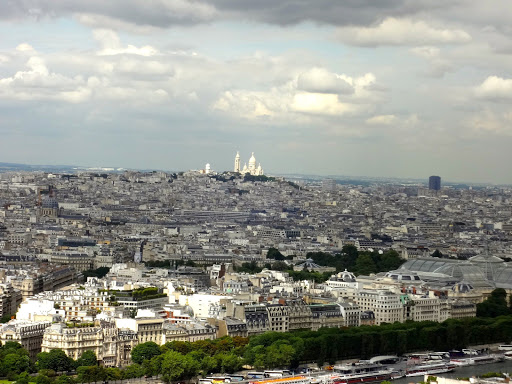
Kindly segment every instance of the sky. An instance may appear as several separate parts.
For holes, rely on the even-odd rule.
[[[202,169],[207,162],[216,171],[232,170],[236,151],[240,151],[243,166],[253,152],[267,174],[298,173],[302,174],[423,178],[439,174],[445,180],[512,184],[512,174],[506,165],[512,162],[512,2],[500,0],[256,0],[1,0],[0,5],[0,161],[34,164],[54,164],[172,170]]]

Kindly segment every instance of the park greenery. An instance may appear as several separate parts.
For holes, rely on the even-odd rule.
[[[257,369],[272,368],[294,368],[303,363],[315,362],[320,366],[344,359],[368,358],[375,355],[402,354],[415,351],[460,349],[472,345],[498,343],[510,340],[512,335],[512,315],[495,317],[456,319],[450,319],[442,323],[428,322],[411,322],[344,328],[323,328],[317,331],[302,330],[287,333],[269,332],[249,338],[230,337],[192,342],[174,341],[161,346],[151,342],[140,344],[133,348],[131,355],[133,363],[123,368],[106,368],[98,365],[94,352],[88,351],[75,361],[58,349],[38,354],[36,362],[30,361],[27,352],[17,342],[8,342],[0,348],[0,375],[21,384],[32,382],[39,384],[71,384],[126,379],[148,376],[158,376],[168,383],[216,373],[234,373],[247,364]]]
[[[246,173],[245,175],[244,173],[243,180],[245,182],[271,182],[277,180],[273,177],[271,177],[264,175],[252,175],[248,173]]]
[[[330,267],[335,268],[335,273],[347,270],[357,275],[368,275],[374,273],[389,271],[399,268],[405,262],[395,250],[389,250],[383,253],[366,251],[358,251],[356,247],[352,245],[345,245],[342,249],[341,253],[335,254],[324,252],[311,252],[307,253],[306,258],[310,259],[316,264],[323,267]],[[330,272],[320,272],[310,271],[305,269],[301,271],[293,271],[293,265],[286,263],[294,257],[286,257],[275,248],[270,248],[267,253],[267,262],[262,268],[258,266],[256,262],[244,263],[239,267],[236,268],[237,272],[258,273],[264,268],[281,271],[287,271],[294,281],[305,280],[310,280],[319,283],[325,282],[333,274]]]
[[[91,277],[102,278],[106,276],[110,270],[110,268],[106,267],[99,267],[99,268],[91,270],[87,270],[83,272],[83,274],[86,281],[88,277]]]
[[[109,299],[110,303],[116,303],[118,299],[127,298],[131,298],[136,301],[149,300],[168,296],[165,294],[160,292],[160,290],[156,287],[145,287],[139,288],[129,291],[131,290],[119,291],[121,290],[102,289],[98,292],[105,293],[110,295]]]
[[[494,289],[489,297],[481,303],[477,304],[477,317],[495,317],[499,316],[512,314],[512,302],[507,303],[507,295],[506,291],[502,288]]]

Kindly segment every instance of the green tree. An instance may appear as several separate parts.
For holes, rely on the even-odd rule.
[[[110,368],[105,368],[105,379],[108,381],[114,381],[121,380],[122,378],[122,372],[119,368],[115,367],[108,367]]]
[[[291,269],[290,268],[286,262],[282,261],[277,261],[272,264],[272,270],[281,271],[285,271],[289,269]]]
[[[406,261],[399,257],[399,253],[394,250],[390,250],[380,255],[379,267],[379,271],[388,271],[397,269]]]
[[[243,264],[239,267],[237,267],[234,269],[238,272],[254,273],[258,273],[262,271],[262,267],[261,269],[256,262],[257,261],[250,261],[252,262],[248,262],[242,263]]]
[[[155,356],[159,356],[162,352],[159,346],[154,342],[149,342],[140,344],[134,347],[131,352],[131,357],[133,362],[141,365],[143,361],[147,359],[150,360]]]
[[[371,256],[367,254],[360,254],[356,260],[354,269],[354,273],[358,275],[368,275],[372,273],[376,273],[377,271],[377,267]]]
[[[76,367],[85,366],[93,366],[98,365],[98,361],[95,352],[91,350],[87,350],[82,354],[80,358],[78,358],[75,365]]]
[[[506,291],[502,288],[497,288],[491,292],[491,296],[481,303],[477,304],[477,317],[495,317],[503,315],[507,315],[511,313],[511,311],[507,304],[506,299],[507,295]]]
[[[220,353],[216,355],[217,362],[217,367],[220,367],[220,372],[225,373],[233,373],[241,369],[242,363],[242,359],[238,356],[233,353]]]
[[[441,258],[443,257],[443,255],[437,248],[431,255],[432,257]]]
[[[289,367],[295,355],[295,351],[288,341],[282,340],[274,342],[270,347],[266,348],[265,359],[265,365],[267,368],[284,367]]]
[[[344,267],[346,268],[353,267],[359,255],[359,253],[357,249],[358,248],[353,245],[344,245],[342,248],[342,256],[344,255],[346,256],[345,261],[347,262],[348,266]]]
[[[26,355],[21,355],[17,353],[9,353],[3,357],[1,364],[3,374],[8,376],[13,374],[16,375],[29,370],[30,364],[30,358]]]
[[[205,356],[200,362],[200,368],[202,372],[203,375],[206,375],[210,373],[220,372],[217,359],[211,356]]]
[[[91,382],[104,381],[106,377],[106,372],[104,366],[81,366],[77,368],[77,380],[82,383],[87,382]]]
[[[13,317],[15,315],[8,314],[6,314],[1,317],[0,318],[0,323],[6,323],[10,321]]]
[[[62,371],[67,371],[71,370],[74,364],[73,360],[66,355],[65,352],[59,349],[55,349],[48,352],[42,352],[37,355],[37,363],[36,363],[38,370],[43,369],[51,369],[57,372]]]
[[[281,254],[281,252],[275,248],[272,247],[268,249],[267,255],[267,259],[273,259],[277,261],[281,261],[285,260],[285,256]]]
[[[189,356],[185,356],[175,351],[169,351],[164,354],[162,362],[162,378],[168,383],[172,381],[176,381],[182,379],[188,379],[194,376],[198,373],[200,367],[198,362]]]
[[[51,384],[53,380],[49,377],[45,375],[39,374],[38,374],[35,379],[35,383],[38,384]]]
[[[141,365],[134,363],[124,368],[122,372],[123,378],[124,379],[131,379],[140,377],[144,376],[144,371]]]
[[[29,381],[31,378],[29,373],[25,371],[18,375],[16,379],[15,384],[29,384]]]
[[[74,384],[74,382],[73,378],[64,374],[57,377],[55,381],[55,384]]]

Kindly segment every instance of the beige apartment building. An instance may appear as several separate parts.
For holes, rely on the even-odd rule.
[[[12,320],[7,323],[2,325],[0,328],[0,341],[3,345],[7,342],[17,342],[21,344],[24,349],[26,349],[29,354],[30,359],[34,361],[38,353],[40,353],[43,339],[43,335],[46,329],[51,326],[51,322],[47,321],[36,322],[32,321]]]
[[[130,363],[130,354],[133,347],[138,344],[137,336],[136,332],[129,330],[124,330],[117,328],[114,322],[99,320],[93,323],[78,323],[72,326],[62,323],[53,324],[45,330],[42,342],[42,352],[48,352],[54,349],[60,349],[64,351],[66,355],[76,360],[86,351],[90,350],[95,353],[100,364],[109,367],[123,366]]]

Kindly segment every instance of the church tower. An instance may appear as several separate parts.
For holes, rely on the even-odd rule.
[[[238,150],[235,159],[234,168],[234,172],[238,172],[239,173],[241,169],[240,168],[240,156]]]

